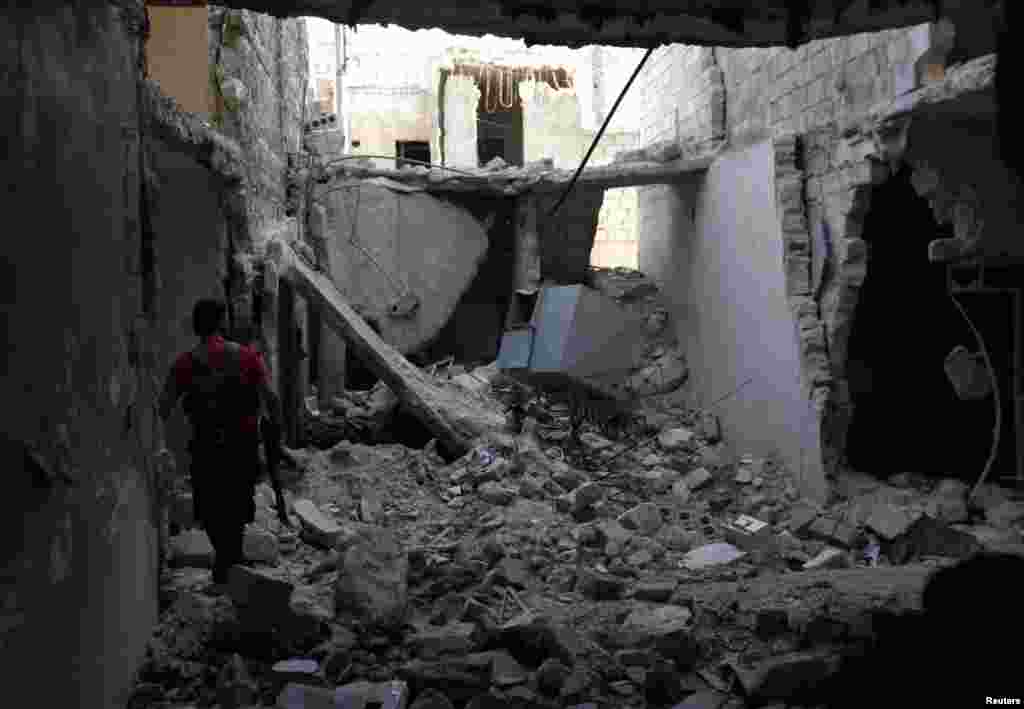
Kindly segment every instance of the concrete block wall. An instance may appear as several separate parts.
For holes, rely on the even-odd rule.
[[[918,26],[811,42],[795,50],[784,48],[752,49],[717,49],[717,61],[724,74],[725,113],[729,139],[735,143],[749,143],[775,135],[804,132],[863,113],[877,103],[892,97],[897,90],[910,88],[901,80],[923,51],[915,41],[923,26]]]
[[[210,5],[211,68],[222,75],[224,82],[235,80],[241,83],[246,97],[235,110],[220,102],[220,131],[238,142],[248,158],[249,206],[253,234],[257,235],[284,216],[287,160],[287,153],[299,151],[302,128],[306,120],[308,84],[308,47],[305,21],[301,19],[279,19],[246,10],[232,10]],[[242,248],[261,250],[262,243],[236,245]],[[235,40],[231,25],[242,28]]]

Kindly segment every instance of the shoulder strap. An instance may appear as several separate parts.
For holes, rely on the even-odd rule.
[[[241,346],[235,342],[226,341],[224,350],[225,356],[223,369],[226,375],[241,376]],[[209,354],[206,348],[200,343],[191,353],[193,361],[205,366],[209,366],[208,357]]]

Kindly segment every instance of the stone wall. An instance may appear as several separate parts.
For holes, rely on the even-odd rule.
[[[246,10],[231,10],[211,5],[209,15],[211,30],[211,72],[220,88],[218,112],[213,119],[214,125],[225,135],[237,141],[247,158],[249,191],[248,198],[254,243],[235,245],[241,249],[262,249],[260,233],[285,216],[287,154],[299,152],[308,88],[308,53],[305,21],[301,19],[279,19]]]
[[[779,267],[785,273],[788,302],[797,326],[803,391],[814,413],[825,467],[832,470],[839,462],[850,412],[843,370],[845,343],[858,290],[866,272],[867,250],[856,227],[864,213],[869,186],[886,175],[884,164],[867,160],[880,154],[876,138],[866,129],[856,141],[840,137],[858,129],[872,112],[916,88],[921,59],[931,51],[931,26],[920,26],[813,42],[798,49],[713,49],[675,45],[658,50],[639,80],[648,115],[641,127],[641,145],[664,139],[701,142],[726,137],[732,149],[766,140],[773,142],[776,163],[775,190],[785,249]],[[685,235],[693,218],[667,185],[640,189],[640,234]],[[1010,200],[1006,188],[992,203]],[[654,249],[684,248],[669,242]]]
[[[892,114],[869,119],[842,132],[835,123],[809,131],[799,142],[806,171],[801,199],[796,180],[780,181],[780,206],[793,243],[798,245],[786,268],[796,296],[805,349],[805,371],[818,382],[831,382],[829,387],[815,389],[815,402],[821,414],[823,446],[829,468],[841,464],[849,422],[853,414],[847,374],[847,346],[860,292],[870,266],[869,249],[863,238],[863,222],[870,208],[871,189],[888,179],[893,160],[911,165],[916,190],[931,201],[937,223],[954,225],[956,249],[968,249],[994,263],[1024,263],[1024,246],[1013,236],[1019,217],[1021,183],[999,160],[996,149],[994,98],[990,89],[995,61],[984,57],[952,72],[948,81],[909,95],[905,107],[897,100],[875,108],[872,114]],[[805,204],[806,222],[796,217],[801,200]]]
[[[238,143],[245,158],[243,165],[243,187],[232,196],[243,203],[240,208],[245,214],[245,227],[232,228],[229,221],[228,237],[234,257],[228,287],[232,321],[235,326],[245,326],[255,320],[253,294],[256,274],[252,258],[262,253],[268,235],[279,230],[288,213],[296,208],[295,200],[288,195],[288,155],[299,153],[308,107],[308,47],[305,21],[301,19],[279,19],[246,10],[232,10],[212,5],[209,10],[211,75],[217,107],[211,121],[216,129]],[[269,299],[264,303],[268,311],[261,314],[268,363],[275,377],[282,375],[277,360],[276,305]]]
[[[156,365],[151,343],[153,269],[145,257],[150,237],[140,213],[140,122],[138,98],[144,16],[141,2],[65,4],[8,3],[0,13],[0,45],[7,78],[0,89],[3,136],[1,208],[26,231],[10,240],[0,266],[3,355],[0,395],[3,401],[4,491],[0,505],[0,558],[5,559],[0,591],[0,657],[8,702],[45,706],[122,707],[157,614],[157,551],[152,470]]]
[[[352,87],[349,92],[350,101],[346,111],[349,118],[353,141],[359,141],[360,145],[351,149],[352,155],[396,155],[396,141],[420,141],[430,143],[436,128],[437,103],[434,95],[423,89],[397,89]],[[394,167],[394,160],[372,159],[372,163],[382,167]],[[432,161],[440,163],[440,156],[431,154]]]

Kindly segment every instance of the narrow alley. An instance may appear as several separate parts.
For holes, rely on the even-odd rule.
[[[109,709],[852,709],[857,706],[1019,706],[1024,690],[1011,644],[1024,630],[1017,588],[1024,566],[1024,243],[1018,235],[1023,173],[1011,84],[1017,11],[1008,2],[656,2],[628,11],[616,4],[425,3],[274,0],[98,0],[88,3],[16,3],[4,11],[6,210],[29,234],[12,240],[4,265],[6,449],[0,650],[9,705]]]

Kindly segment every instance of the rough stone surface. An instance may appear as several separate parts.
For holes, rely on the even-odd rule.
[[[646,536],[652,536],[661,528],[663,521],[660,509],[654,503],[642,503],[623,514],[618,521],[625,528]]]
[[[620,599],[624,594],[626,589],[626,582],[619,577],[609,574],[605,574],[589,569],[582,569],[577,573],[576,589],[588,598],[599,601]]]
[[[316,544],[329,548],[334,546],[342,532],[341,526],[329,518],[310,500],[300,499],[294,502],[292,506],[294,513],[299,519],[303,529]]]
[[[492,505],[505,506],[511,504],[515,499],[515,491],[495,481],[488,481],[479,486],[477,490],[478,497]]]
[[[209,568],[213,566],[215,554],[212,544],[204,531],[197,529],[190,529],[178,535],[171,540],[171,562],[183,566],[192,566],[204,568]]]
[[[372,527],[363,533],[344,554],[335,587],[335,609],[338,614],[352,614],[374,624],[388,625],[403,622],[408,600],[408,581],[409,563],[406,554],[388,531]]]
[[[688,429],[682,428],[676,428],[663,431],[658,438],[659,445],[664,449],[668,451],[675,451],[680,450],[688,446],[694,439],[694,433]]]
[[[712,480],[712,474],[706,469],[702,467],[693,470],[686,474],[682,481],[691,490],[697,490]]]
[[[263,530],[253,529],[247,529],[243,541],[243,554],[247,560],[268,564],[276,564],[280,555],[278,539],[274,534]]]
[[[476,646],[476,627],[473,623],[461,622],[455,622],[441,627],[429,627],[423,628],[412,637],[411,643],[419,652],[422,657],[431,658],[446,654],[466,654],[473,651]]]
[[[619,630],[621,643],[626,646],[634,646],[643,645],[664,637],[676,634],[680,631],[688,629],[693,615],[687,608],[671,605],[651,605],[641,604],[636,607],[623,622]]]
[[[232,567],[229,574],[228,593],[236,606],[247,609],[247,615],[251,618],[265,618],[272,621],[285,616],[290,610],[290,601],[294,588],[293,584],[271,573],[236,565]]]

